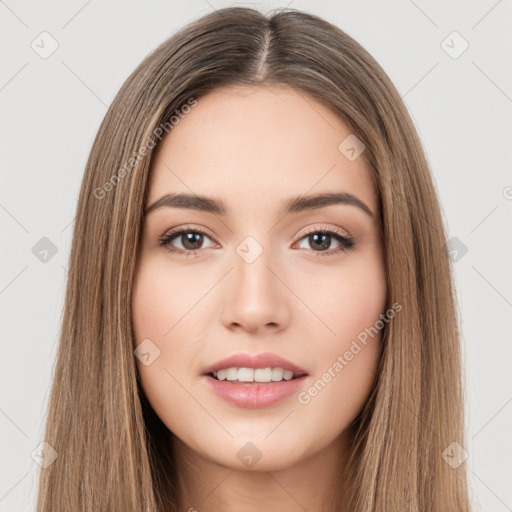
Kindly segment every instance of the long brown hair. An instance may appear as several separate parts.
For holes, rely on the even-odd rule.
[[[410,116],[391,80],[367,51],[343,31],[317,16],[288,8],[265,15],[251,8],[231,7],[203,16],[177,32],[146,57],[121,87],[99,128],[85,169],[76,213],[62,326],[46,422],[45,440],[59,455],[40,475],[37,512],[114,510],[154,512],[177,511],[176,461],[169,448],[168,431],[146,401],[134,362],[131,294],[141,237],[151,157],[163,135],[170,133],[184,111],[214,89],[227,85],[286,85],[315,99],[336,113],[365,145],[364,152],[378,195],[389,304],[400,303],[404,310],[386,326],[374,389],[358,418],[349,467],[352,475],[350,511],[361,512],[466,512],[470,511],[465,464],[455,467],[445,461],[444,451],[454,442],[464,447],[464,402],[458,320],[445,227],[426,157]]]

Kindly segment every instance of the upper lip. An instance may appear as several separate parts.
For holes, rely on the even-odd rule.
[[[237,368],[270,368],[281,368],[284,370],[292,371],[295,375],[307,375],[307,373],[304,369],[276,354],[269,352],[252,355],[245,353],[236,354],[218,361],[211,365],[203,369],[202,374],[206,375],[221,369],[236,367]]]

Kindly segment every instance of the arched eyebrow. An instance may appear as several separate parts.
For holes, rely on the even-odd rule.
[[[321,193],[296,196],[284,201],[282,214],[296,213],[308,210],[314,210],[337,204],[349,205],[359,208],[374,220],[375,216],[372,211],[365,203],[355,196],[346,192],[337,192],[335,193]],[[229,214],[229,210],[225,202],[220,199],[200,195],[184,193],[170,193],[164,195],[148,207],[145,211],[145,215],[162,207],[180,208],[201,211],[225,217]]]

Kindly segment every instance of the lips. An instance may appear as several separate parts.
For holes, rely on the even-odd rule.
[[[274,353],[268,352],[255,355],[244,353],[236,354],[218,361],[207,367],[202,370],[202,375],[207,375],[222,369],[231,368],[251,368],[255,369],[262,368],[281,368],[292,372],[297,376],[308,375],[305,370],[292,362]]]
[[[234,407],[251,409],[266,408],[274,406],[278,406],[281,402],[286,403],[286,399],[299,392],[304,388],[309,377],[303,376],[292,380],[267,383],[242,383],[216,380],[210,376],[206,375],[201,378],[203,383],[220,399]]]

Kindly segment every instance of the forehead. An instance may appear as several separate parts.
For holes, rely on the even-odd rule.
[[[346,192],[357,196],[375,213],[377,208],[377,199],[368,167],[363,155],[350,161],[340,149],[351,134],[351,130],[339,117],[304,92],[285,87],[248,87],[234,86],[218,89],[197,100],[197,104],[180,117],[179,121],[160,143],[154,156],[150,173],[148,205],[168,193],[188,193],[222,198],[234,212],[282,206],[282,198],[324,192]]]

